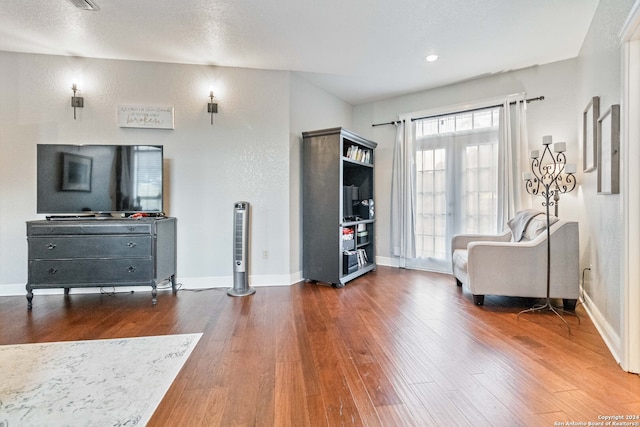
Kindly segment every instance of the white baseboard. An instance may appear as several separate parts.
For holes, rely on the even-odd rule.
[[[582,296],[583,305],[587,313],[606,344],[617,363],[620,364],[622,360],[621,353],[622,346],[620,337],[602,314],[585,291]]]
[[[221,277],[204,277],[182,278],[178,277],[178,283],[181,284],[183,289],[228,288],[233,287],[233,276],[223,276]],[[253,287],[284,286],[290,286],[302,280],[302,276],[301,271],[287,275],[258,275],[249,277],[249,284]],[[6,284],[0,286],[0,297],[7,296],[26,296],[25,284]],[[64,294],[64,288],[52,288],[50,289],[36,289],[33,291],[35,295],[47,295]],[[151,291],[151,287],[141,286],[125,286],[116,288],[117,292],[129,292],[133,291],[138,292]],[[101,292],[101,288],[97,287],[91,287],[87,288],[70,288],[70,294],[77,293],[97,293]],[[170,290],[170,287],[164,282],[158,286],[158,291]],[[110,292],[114,287],[104,286],[102,289]]]
[[[0,285],[0,296],[15,296],[22,295],[26,296],[26,291],[25,284],[9,284],[5,285]]]
[[[391,267],[400,268],[400,263],[399,258],[395,257],[381,257],[377,256],[376,259],[377,264],[383,266],[387,266]],[[444,269],[428,268],[430,269],[413,267],[411,269],[422,271],[435,272],[437,273],[452,274],[450,269]]]
[[[221,277],[207,277],[185,278],[179,278],[178,281],[183,288],[190,289],[225,288],[233,287],[233,276],[223,276]],[[297,272],[289,275],[261,275],[249,277],[249,285],[253,287],[284,286],[289,286],[302,281],[301,272]]]
[[[377,265],[399,268],[399,259],[397,258],[386,257],[376,256],[376,261]]]

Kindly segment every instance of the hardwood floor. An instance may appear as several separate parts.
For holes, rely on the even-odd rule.
[[[484,307],[473,306],[471,295],[455,285],[453,277],[446,275],[381,267],[338,290],[320,284],[302,283],[289,287],[258,288],[255,296],[231,298],[223,290],[160,292],[157,306],[151,307],[149,291],[113,295],[83,294],[35,296],[33,311],[26,311],[26,297],[0,297],[0,344],[8,344],[202,332],[202,338],[150,422],[150,426],[328,426],[351,425],[376,426],[553,426],[570,421],[597,422],[605,415],[640,415],[640,376],[621,371],[581,306],[576,309],[581,321],[568,315],[571,331],[553,313],[524,315],[517,319],[516,314],[532,302],[522,299],[487,297]]]

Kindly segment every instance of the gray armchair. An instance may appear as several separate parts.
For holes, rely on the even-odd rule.
[[[455,235],[452,241],[452,269],[458,285],[463,285],[472,293],[475,305],[484,305],[484,295],[496,295],[522,297],[546,298],[547,286],[546,278],[547,248],[546,217],[542,214],[535,220],[530,221],[524,230],[519,241],[513,241],[511,228],[498,236],[476,235]],[[550,297],[562,299],[565,310],[574,310],[579,294],[579,251],[578,222],[558,220],[550,227],[551,249]],[[542,228],[540,222],[544,221]]]

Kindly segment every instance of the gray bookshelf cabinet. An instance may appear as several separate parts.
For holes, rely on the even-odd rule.
[[[327,283],[340,288],[348,282],[376,268],[375,255],[374,154],[377,144],[342,128],[332,128],[314,131],[303,132],[302,189],[303,216],[302,220],[303,246],[303,279]]]

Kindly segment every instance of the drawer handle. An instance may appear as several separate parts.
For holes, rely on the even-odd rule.
[[[136,268],[132,266],[128,267],[127,271],[130,273],[132,273],[136,271]]]
[[[49,250],[52,250],[56,248],[57,246],[57,245],[53,243],[49,243],[47,246],[48,251]]]
[[[59,271],[58,270],[54,268],[50,268],[48,271],[49,274],[55,274]]]
[[[133,248],[137,246],[138,245],[134,242],[128,242],[126,246],[130,248]]]

